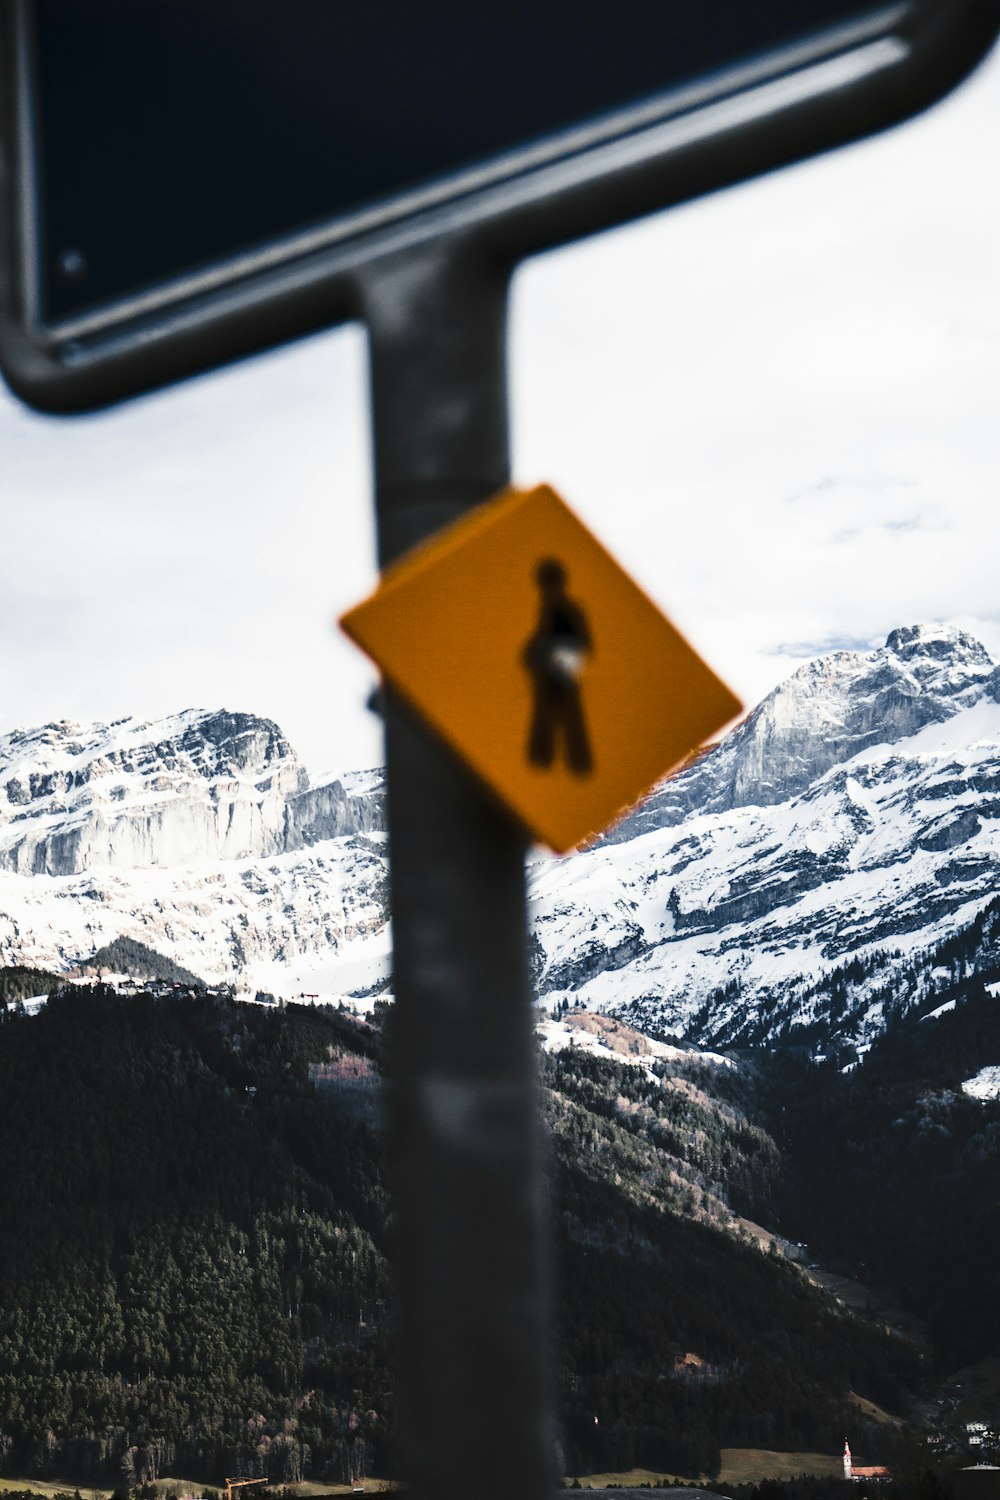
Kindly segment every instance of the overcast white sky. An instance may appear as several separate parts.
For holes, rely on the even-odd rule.
[[[995,56],[955,98],[893,134],[536,260],[519,272],[513,300],[511,365],[515,480],[553,483],[743,697],[751,704],[804,658],[839,645],[870,646],[899,624],[948,619],[970,628],[1000,659],[1000,515],[1000,178],[1000,59]],[[195,705],[249,710],[276,718],[313,771],[374,764],[380,757],[378,725],[363,708],[372,672],[328,622],[374,584],[363,336],[348,327],[99,416],[62,422],[29,414],[0,390],[0,732],[52,720],[152,716]]]

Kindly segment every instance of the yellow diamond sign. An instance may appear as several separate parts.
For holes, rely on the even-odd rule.
[[[342,617],[342,628],[377,663],[389,683],[489,786],[537,839],[562,853],[598,833],[740,711],[740,703],[554,491],[543,485],[530,491],[508,489],[386,569],[376,593]]]

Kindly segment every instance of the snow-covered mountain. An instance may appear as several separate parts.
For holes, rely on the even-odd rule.
[[[825,1002],[815,983],[852,960],[884,952],[859,1032],[879,1027],[886,976],[971,921],[995,895],[1000,849],[1000,676],[981,644],[955,627],[916,627],[892,632],[884,647],[867,654],[838,652],[801,667],[713,752],[663,786],[607,840],[568,865],[538,864],[533,884],[539,988],[557,998],[566,992],[641,1026],[726,1042],[809,1023]]]
[[[244,970],[331,958],[362,938],[384,935],[386,870],[381,772],[357,772],[313,786],[276,724],[248,714],[189,711],[151,722],[123,719],[111,725],[54,724],[0,738],[0,961],[69,968],[117,936],[135,937],[207,977],[233,979]]]
[[[20,874],[68,876],[96,867],[127,869],[179,866],[195,860],[264,857],[306,847],[331,837],[381,826],[381,799],[374,784],[347,787],[339,780],[314,788],[276,724],[247,714],[189,711],[147,723],[127,717],[111,725],[59,723],[0,737],[0,869]]]
[[[812,785],[827,770],[850,761],[856,754],[903,741],[927,726],[948,721],[957,711],[987,697],[1000,698],[1000,671],[979,642],[965,632],[951,627],[916,626],[892,631],[883,647],[868,653],[840,650],[807,663],[764,700],[748,719],[697,765],[662,784],[634,815],[618,825],[608,837],[618,843],[650,828],[670,827],[692,813],[724,811],[750,805],[767,806],[782,802]]]
[[[830,1005],[828,977],[854,963],[852,1015],[858,1041],[881,1024],[887,985],[950,934],[964,930],[994,898],[1000,854],[1000,672],[979,643],[953,626],[897,629],[872,653],[837,652],[801,667],[713,751],[661,787],[607,839],[566,861],[533,860],[534,957],[539,994],[550,1007],[568,996],[640,1026],[720,1044],[786,1032],[820,1017]],[[386,869],[380,775],[368,772],[312,786],[277,726],[249,715],[190,713],[149,724],[53,725],[0,739],[0,962],[71,967],[120,934],[137,939],[210,979],[268,973],[273,985],[353,994],[370,989],[386,975]]]

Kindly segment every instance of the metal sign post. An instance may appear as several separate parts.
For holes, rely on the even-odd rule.
[[[524,835],[419,722],[389,697],[386,728],[396,1009],[393,1023],[392,1119],[398,1231],[399,1344],[404,1471],[421,1496],[537,1500],[552,1492],[555,1449],[549,1402],[543,1235],[543,1179],[526,936]],[[505,332],[508,272],[446,246],[374,265],[365,283],[365,310],[371,332],[371,380],[380,557],[383,566],[502,487],[508,476]]]

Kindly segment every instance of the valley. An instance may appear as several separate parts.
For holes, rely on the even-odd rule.
[[[0,1229],[0,1432],[9,1473],[74,1475],[81,1484],[127,1473],[137,1485],[176,1471],[216,1484],[223,1466],[259,1467],[283,1484],[308,1477],[346,1482],[389,1465],[392,1404],[388,1354],[387,1186],[376,1104],[383,1045],[378,1025],[326,1007],[252,1005],[181,991],[152,997],[78,985],[58,993],[35,1015],[9,1014],[0,1029],[0,1169],[7,1211]],[[556,1352],[567,1472],[618,1472],[642,1463],[666,1473],[714,1473],[727,1442],[801,1449],[824,1442],[828,1429],[871,1426],[846,1401],[852,1386],[886,1402],[920,1386],[918,1362],[907,1346],[813,1290],[797,1268],[751,1243],[729,1201],[758,1206],[771,1195],[774,1166],[765,1133],[744,1110],[749,1098],[729,1066],[682,1048],[647,1069],[569,1047],[542,1054],[560,1287]]]

